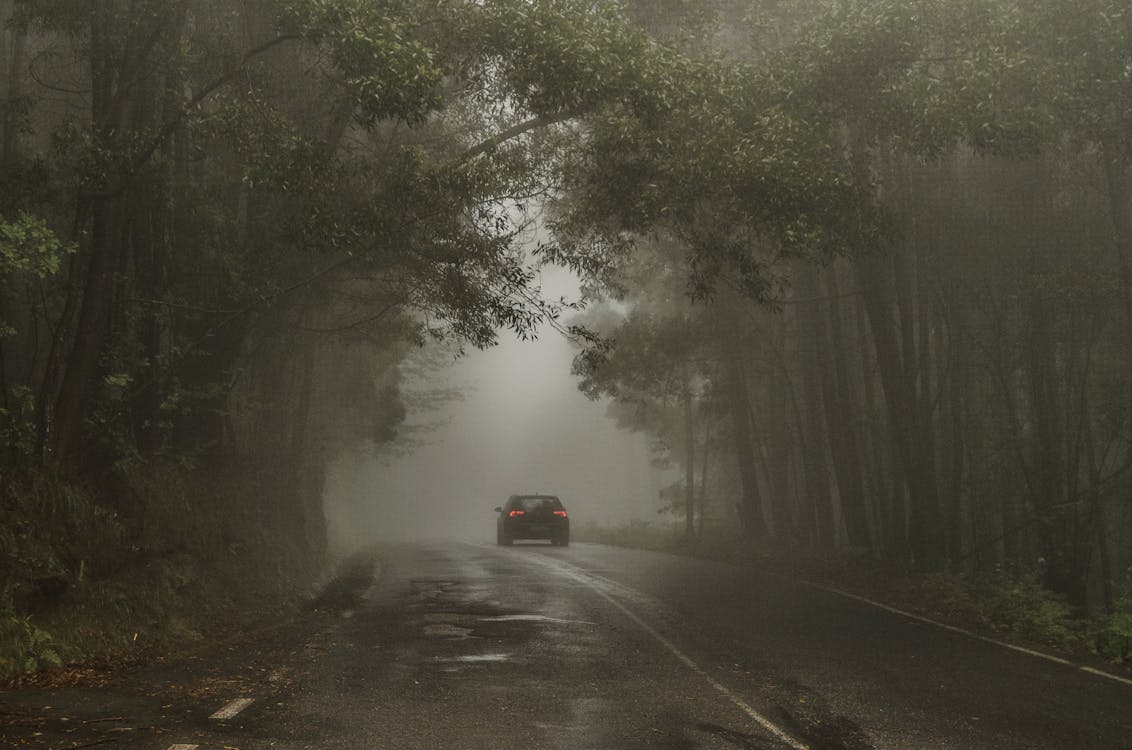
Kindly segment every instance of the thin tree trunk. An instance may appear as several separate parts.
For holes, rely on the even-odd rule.
[[[26,65],[26,34],[20,31],[13,30],[11,56],[7,59],[6,50],[0,49],[0,64],[6,64],[6,75],[2,77],[7,79],[4,113],[2,124],[3,130],[0,139],[0,166],[9,167],[15,163],[18,153],[18,137],[20,125],[20,101],[23,96],[23,87],[24,69]],[[8,32],[2,24],[8,19],[3,17],[0,21],[0,38]]]
[[[67,461],[76,457],[83,442],[85,423],[101,355],[109,330],[115,271],[123,234],[123,207],[117,198],[97,199],[94,204],[88,267],[72,346],[67,359],[55,405],[55,432],[48,448],[48,454],[61,461]]]
[[[685,377],[685,389],[682,396],[685,436],[685,531],[687,542],[693,545],[695,537],[695,442],[693,397],[687,377]]]
[[[891,274],[881,259],[874,255],[858,259],[858,274],[868,313],[878,357],[878,363],[897,455],[904,471],[910,497],[909,540],[915,566],[920,571],[939,570],[943,559],[942,540],[933,456],[924,443],[924,434],[918,419],[919,407],[915,392],[915,382],[910,380],[903,360],[915,353],[901,353],[891,291]]]
[[[967,367],[966,358],[967,354],[962,327],[953,321],[948,327],[950,346],[950,365],[947,386],[947,423],[944,429],[946,436],[943,442],[944,464],[946,468],[947,518],[947,539],[948,557],[955,572],[959,572],[961,562],[964,558],[963,529],[963,483],[966,449],[963,410]],[[940,362],[944,361],[941,353]]]
[[[868,527],[862,473],[862,459],[860,448],[859,421],[854,407],[841,310],[840,293],[836,268],[830,267],[826,273],[828,300],[825,306],[829,323],[830,338],[827,355],[822,355],[823,371],[827,403],[834,406],[826,411],[830,444],[838,481],[842,515],[849,544],[861,548],[871,548],[872,544]]]
[[[731,405],[730,411],[735,443],[735,453],[741,487],[740,516],[744,538],[750,541],[766,536],[767,530],[763,516],[754,465],[755,455],[750,426],[750,406],[745,375],[739,352],[728,347],[724,354]]]
[[[797,291],[804,301],[799,307],[800,336],[799,343],[803,389],[804,413],[801,428],[808,500],[812,506],[817,538],[816,542],[819,549],[830,550],[836,547],[834,513],[827,463],[826,438],[828,426],[837,420],[827,414],[830,407],[825,398],[833,395],[828,385],[829,366],[822,353],[829,350],[825,334],[825,324],[817,298],[819,294],[815,268],[810,264],[804,263],[796,266],[795,273]]]
[[[697,531],[697,538],[703,540],[704,520],[705,522],[708,482],[712,419],[705,419],[705,434],[701,462],[699,499],[698,503],[699,511],[699,523]]]

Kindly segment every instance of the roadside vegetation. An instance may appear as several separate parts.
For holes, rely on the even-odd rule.
[[[988,580],[987,621],[1126,657],[1132,546],[1132,18],[1121,0],[799,0],[394,0],[99,0],[89,3],[0,0],[0,620],[10,673],[181,630],[180,603],[221,601],[239,569],[297,588],[327,562],[321,494],[329,464],[346,450],[390,444],[406,414],[402,383],[407,352],[431,342],[490,347],[502,331],[529,337],[546,324],[579,343],[574,369],[586,395],[611,400],[612,417],[655,438],[657,459],[684,474],[661,501],[682,517],[684,548],[765,550],[779,559],[859,557],[975,592]],[[583,303],[543,298],[536,271],[545,262],[571,267],[586,284]]]
[[[110,512],[90,488],[41,474],[3,481],[0,491],[0,563],[5,571],[0,592],[0,675],[7,676],[70,664],[111,655],[120,663],[161,653],[166,647],[204,639],[231,628],[294,611],[320,572],[304,543],[296,540],[263,491],[233,475],[206,478],[180,467],[151,462],[121,474],[119,489],[130,497],[129,503]],[[88,671],[81,665],[71,676],[81,677]],[[144,502],[144,509],[129,507]]]

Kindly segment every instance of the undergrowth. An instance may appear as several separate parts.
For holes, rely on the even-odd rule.
[[[212,621],[231,622],[259,609],[274,608],[296,594],[295,583],[314,577],[314,556],[303,544],[305,529],[288,528],[272,506],[282,495],[265,488],[265,481],[239,476],[206,476],[171,463],[155,462],[134,464],[120,473],[112,491],[99,492],[43,473],[0,478],[0,679],[94,657],[116,657],[202,636]]]

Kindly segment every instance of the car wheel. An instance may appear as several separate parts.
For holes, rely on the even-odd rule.
[[[497,544],[501,546],[511,546],[512,540],[506,533],[501,530],[497,530]]]
[[[556,537],[552,538],[552,543],[556,546],[568,546],[569,542],[569,536],[568,531],[567,533],[561,534]]]

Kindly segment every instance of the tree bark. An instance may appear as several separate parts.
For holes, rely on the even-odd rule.
[[[934,453],[931,447],[930,423],[925,423],[925,415],[930,415],[930,404],[920,403],[917,389],[923,385],[918,376],[919,359],[915,331],[915,277],[911,259],[904,256],[908,248],[878,242],[874,215],[880,212],[880,183],[875,173],[874,148],[865,126],[858,122],[850,129],[849,142],[850,166],[857,188],[869,203],[862,206],[860,221],[861,246],[857,248],[856,269],[869,320],[896,453],[904,473],[910,501],[908,533],[914,567],[922,572],[939,570],[945,557]]]
[[[749,541],[764,537],[767,531],[754,466],[754,446],[750,426],[750,406],[745,375],[740,352],[727,348],[723,353],[727,374],[728,389],[731,403],[730,414],[735,443],[735,452],[741,487],[741,498],[739,508],[740,518],[744,537]]]
[[[685,532],[687,543],[690,545],[695,543],[695,441],[694,418],[694,400],[689,380],[686,375],[682,400],[684,425],[685,455]]]
[[[822,349],[823,390],[828,407],[826,413],[830,445],[838,483],[842,515],[848,543],[856,547],[871,548],[872,544],[867,521],[862,473],[861,444],[857,411],[854,407],[853,388],[850,379],[841,309],[840,294],[836,267],[831,267],[826,271],[827,299],[825,305],[829,326],[829,346]]]
[[[12,46],[9,59],[6,49],[0,48],[0,65],[4,65],[6,70],[0,70],[6,80],[6,88],[4,114],[2,121],[3,130],[0,139],[0,165],[8,167],[15,163],[17,157],[20,120],[19,116],[20,100],[23,96],[23,74],[26,63],[26,34],[17,30],[11,30]],[[8,32],[3,25],[7,18],[0,18],[0,38]]]
[[[815,521],[816,546],[827,551],[836,548],[835,521],[827,458],[826,437],[834,439],[830,428],[835,426],[836,417],[828,413],[830,406],[827,399],[833,399],[828,362],[828,342],[825,332],[815,268],[810,263],[802,263],[795,268],[796,289],[801,298],[799,309],[800,334],[799,345],[804,406],[803,423],[800,427],[803,441],[803,454],[807,500]]]
[[[72,345],[66,361],[54,410],[54,433],[47,436],[46,444],[47,456],[56,461],[69,461],[81,457],[79,448],[83,443],[85,423],[99,366],[99,361],[109,330],[115,271],[123,235],[124,209],[119,198],[105,198],[94,201],[87,272]]]
[[[703,449],[701,453],[700,485],[698,503],[699,512],[697,534],[698,539],[703,540],[704,525],[706,514],[706,508],[708,485],[710,448],[711,438],[711,420],[707,419],[705,423],[705,432]]]

